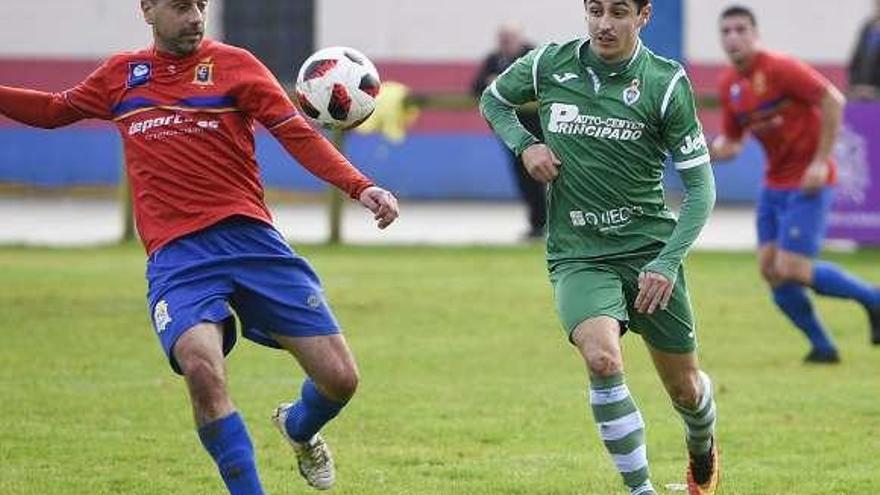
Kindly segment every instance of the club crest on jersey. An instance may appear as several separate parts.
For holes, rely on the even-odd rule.
[[[641,94],[639,89],[640,83],[640,79],[634,79],[631,83],[629,87],[624,90],[623,95],[623,99],[625,103],[629,106],[634,105],[640,98]]]
[[[213,80],[214,66],[213,61],[207,60],[198,64],[195,69],[193,84],[204,86],[209,86],[214,84]]]
[[[150,81],[152,74],[152,66],[150,62],[130,62],[129,66],[127,82],[127,88],[133,88],[145,85]]]

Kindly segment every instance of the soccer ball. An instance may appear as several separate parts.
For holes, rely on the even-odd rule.
[[[361,124],[373,113],[380,88],[380,81],[377,69],[367,57],[357,50],[346,47],[330,47],[318,51],[308,58],[299,70],[296,86],[296,99],[302,111],[311,119],[326,127],[334,129],[351,129]]]

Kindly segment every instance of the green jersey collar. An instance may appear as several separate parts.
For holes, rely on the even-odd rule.
[[[626,74],[634,66],[636,61],[642,57],[644,50],[643,43],[639,37],[633,56],[628,60],[614,64],[609,64],[603,61],[591,51],[589,47],[590,41],[589,37],[578,45],[578,59],[590,72],[594,71],[608,77],[613,77]]]

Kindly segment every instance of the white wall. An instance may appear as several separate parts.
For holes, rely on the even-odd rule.
[[[735,3],[748,6],[755,11],[764,44],[770,48],[789,53],[813,62],[840,63],[847,61],[859,29],[872,10],[875,0],[835,0],[831,1],[811,0],[687,0],[686,21],[686,57],[693,62],[718,62],[725,59],[718,40],[717,27],[718,15],[730,4]]]
[[[494,45],[495,31],[500,23],[511,20],[522,22],[530,39],[536,42],[569,39],[586,33],[583,4],[576,0],[442,0],[438,2],[423,0],[378,0],[366,1],[318,0],[318,46],[347,45],[357,47],[373,58],[456,60],[471,60],[480,58]]]
[[[419,0],[376,0],[370,1],[318,0],[319,45],[350,44],[377,58],[467,60],[476,58],[492,45],[495,26],[506,20],[519,20],[525,23],[530,38],[537,41],[568,38],[581,35],[585,31],[582,2],[573,0],[445,0],[438,2]],[[686,32],[685,53],[689,60],[697,62],[719,62],[724,60],[717,36],[717,17],[724,8],[733,3],[748,5],[756,11],[765,42],[769,46],[815,62],[842,63],[846,61],[860,25],[871,11],[875,0],[836,0],[832,2],[816,0],[685,0]],[[662,8],[664,0],[655,0],[655,8]]]
[[[116,51],[137,49],[149,45],[151,38],[149,27],[144,23],[137,0],[0,0],[0,56],[27,57],[31,56],[50,57],[91,58],[102,57]],[[219,2],[211,8],[208,30],[210,36],[217,36],[221,27]]]
[[[444,0],[437,2],[422,0],[318,0],[318,45],[346,44],[357,47],[373,58],[407,60],[473,60],[479,58],[493,45],[496,26],[509,19],[525,23],[528,36],[535,41],[560,40],[582,35],[585,31],[582,2],[575,0]],[[150,43],[150,33],[140,16],[137,0],[0,0],[0,56],[59,56],[81,58],[102,57],[113,51],[139,48]],[[726,5],[737,2],[752,6],[758,15],[766,45],[817,62],[842,63],[847,59],[859,25],[870,11],[874,0],[836,0],[832,3],[818,0],[686,0],[686,55],[695,62],[718,62],[724,59],[717,38],[717,16]],[[223,0],[211,0],[209,35],[217,37],[221,28],[219,16]],[[656,8],[662,8],[664,0],[655,0]]]

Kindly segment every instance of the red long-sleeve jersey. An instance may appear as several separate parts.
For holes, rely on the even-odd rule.
[[[773,189],[797,189],[806,170],[814,159],[819,145],[821,130],[821,113],[819,105],[826,92],[830,82],[811,67],[791,57],[770,51],[763,51],[758,54],[749,68],[741,73],[730,67],[721,76],[720,92],[723,114],[723,131],[726,136],[738,140],[747,132],[751,132],[763,144],[768,160],[765,177],[766,187]],[[835,184],[837,175],[836,164],[829,159],[831,170],[828,183]]]
[[[301,117],[281,86],[268,70],[248,51],[206,39],[194,54],[180,59],[153,48],[113,56],[74,89],[52,94],[0,86],[0,113],[31,126],[53,128],[91,117],[114,122],[123,138],[126,166],[133,195],[137,228],[149,255],[174,239],[205,228],[229,216],[241,215],[272,223],[255,159],[254,120],[261,122],[282,144],[286,150],[313,174],[335,185],[355,199],[372,183]]]

